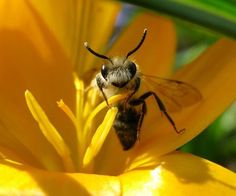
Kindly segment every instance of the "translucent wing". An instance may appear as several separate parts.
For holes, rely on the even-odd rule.
[[[202,99],[202,96],[200,92],[194,87],[187,83],[181,81],[162,78],[154,76],[145,75],[141,75],[142,80],[145,84],[149,90],[154,91],[164,104],[168,112],[175,112],[180,111],[183,107],[187,107],[192,105],[196,103]]]

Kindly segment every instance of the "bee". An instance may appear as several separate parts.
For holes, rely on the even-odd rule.
[[[118,112],[113,124],[113,126],[120,142],[123,147],[123,150],[127,150],[131,149],[139,138],[139,136],[144,117],[147,112],[147,107],[146,100],[152,96],[155,100],[161,112],[167,119],[177,134],[183,133],[184,129],[177,129],[174,121],[169,114],[169,111],[177,111],[183,107],[192,105],[201,99],[201,94],[196,88],[186,83],[181,81],[162,78],[154,76],[149,76],[142,74],[138,68],[138,65],[133,61],[128,58],[141,47],[147,35],[147,29],[144,29],[142,37],[138,44],[135,48],[128,52],[126,56],[120,57],[108,57],[98,53],[89,47],[87,42],[84,43],[86,49],[94,55],[98,57],[106,60],[106,63],[102,65],[100,72],[95,76],[95,82],[103,97],[109,107],[108,100],[109,97],[122,93],[127,93],[125,100],[117,104]],[[141,85],[145,81],[153,87],[139,96],[137,95]]]

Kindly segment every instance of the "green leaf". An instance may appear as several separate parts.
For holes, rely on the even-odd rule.
[[[236,1],[232,0],[121,0],[128,3],[136,5],[176,17],[205,27],[216,32],[229,36],[236,39]]]

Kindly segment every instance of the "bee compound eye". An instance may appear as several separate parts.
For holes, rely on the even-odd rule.
[[[137,70],[136,65],[134,62],[132,62],[128,65],[128,69],[132,77],[134,77],[134,75],[135,75]]]
[[[106,80],[108,73],[108,67],[105,65],[103,65],[101,69],[101,73],[104,79]]]

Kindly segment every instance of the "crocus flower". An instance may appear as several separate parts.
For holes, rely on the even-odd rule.
[[[176,134],[166,119],[162,118],[155,107],[149,107],[142,128],[139,142],[129,151],[123,151],[114,132],[110,130],[117,111],[116,106],[108,110],[105,102],[100,103],[93,88],[88,88],[93,70],[99,66],[100,61],[83,48],[83,42],[88,41],[95,50],[100,51],[106,45],[120,6],[110,1],[58,1],[37,1],[1,0],[0,5],[0,81],[0,129],[1,133],[0,142],[1,159],[0,164],[0,195],[118,195],[122,194],[131,195],[187,195],[191,194],[232,195],[236,193],[236,177],[234,173],[216,164],[190,154],[179,152],[175,150],[198,134],[205,128],[232,103],[236,96],[234,88],[236,81],[235,73],[236,69],[236,43],[232,40],[225,38],[221,39],[207,50],[197,59],[184,67],[172,77],[189,83],[199,89],[203,97],[199,103],[176,114],[171,114],[177,126],[187,130],[182,134]],[[144,13],[138,16],[124,31],[117,41],[111,47],[109,55],[124,54],[135,46],[143,29],[148,28],[149,34],[143,46],[133,57],[139,65],[143,73],[160,76],[171,77],[171,68],[174,58],[176,40],[174,27],[170,20],[152,14]],[[119,101],[125,95],[118,95],[108,100],[112,103]],[[148,105],[154,104],[151,99]]]

